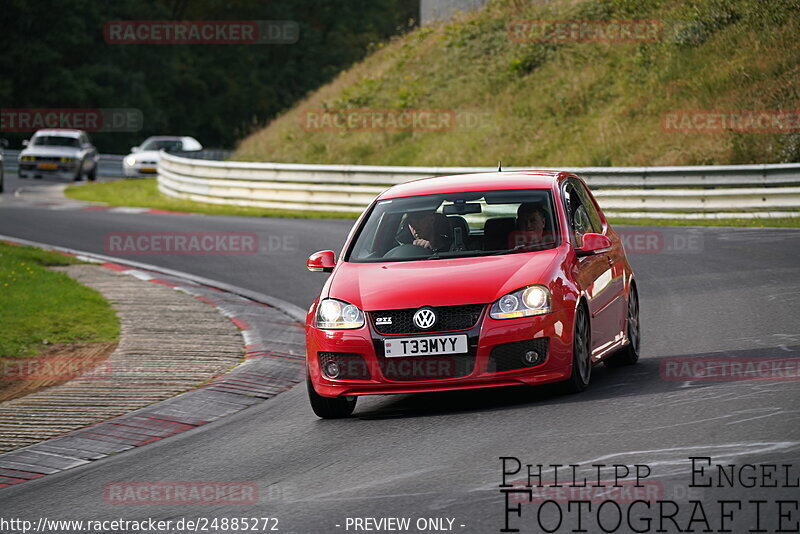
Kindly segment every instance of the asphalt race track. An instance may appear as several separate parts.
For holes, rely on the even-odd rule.
[[[554,387],[519,388],[411,396],[362,398],[352,419],[322,422],[311,413],[303,386],[217,422],[96,463],[0,491],[3,516],[33,519],[179,519],[253,517],[277,517],[279,532],[354,532],[353,518],[410,517],[413,532],[420,532],[414,526],[418,518],[450,518],[453,532],[500,532],[507,520],[500,457],[518,457],[523,464],[576,464],[592,478],[591,464],[647,464],[660,499],[679,502],[678,524],[666,522],[661,532],[679,532],[692,514],[691,499],[706,504],[705,514],[713,532],[721,531],[720,499],[742,501],[728,525],[741,533],[760,525],[764,532],[798,524],[798,487],[790,487],[800,474],[800,397],[797,370],[800,341],[800,229],[627,228],[634,234],[657,236],[658,246],[628,252],[639,284],[643,330],[643,355],[638,366],[619,369],[596,366],[590,389],[580,395],[560,395]],[[305,260],[312,251],[330,248],[339,251],[352,222],[116,213],[35,207],[9,193],[24,183],[9,175],[0,205],[0,234],[112,255],[104,246],[108,232],[256,232],[262,252],[242,255],[140,255],[124,257],[188,272],[269,294],[307,308],[324,281],[325,274],[306,272]],[[103,498],[108,483],[133,481],[245,481],[258,485],[259,503],[194,506],[118,505]],[[672,358],[722,357],[794,359],[794,380],[691,381],[665,379],[662,366]],[[733,488],[691,487],[691,456],[710,457],[715,464],[790,465],[746,488],[752,469],[734,481]],[[525,532],[542,532],[536,511],[547,529],[557,525],[555,505],[541,506],[534,502],[509,515],[510,527]],[[564,507],[560,533],[577,530],[576,516]],[[587,532],[602,532],[590,513],[584,517]],[[611,532],[630,532],[645,525],[624,523]],[[604,483],[614,483],[610,467],[599,476]],[[526,480],[524,467],[508,481]],[[658,520],[641,532],[657,532]],[[766,500],[759,510],[747,501]],[[553,482],[552,468],[541,479]],[[694,523],[695,532],[703,531],[704,523]],[[655,505],[649,515],[659,517]]]

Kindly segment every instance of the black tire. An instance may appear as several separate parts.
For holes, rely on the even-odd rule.
[[[92,182],[96,181],[97,175],[97,164],[96,162],[92,169],[88,174],[87,172],[87,177],[88,181]]]
[[[591,336],[589,319],[585,307],[581,305],[576,309],[573,330],[573,353],[572,370],[570,378],[564,384],[564,389],[569,393],[579,393],[583,391],[588,387],[591,377],[592,368],[591,353]]]
[[[1,195],[4,191],[4,171],[1,167],[0,170],[0,193]],[[3,162],[0,162],[1,166]]]
[[[324,419],[333,419],[344,418],[350,416],[354,410],[357,402],[357,397],[340,397],[334,398],[324,397],[318,394],[314,389],[310,378],[307,378],[307,386],[308,396],[312,409],[317,416]]]
[[[78,168],[74,177],[74,181],[81,181],[83,176],[83,163],[82,161]]]
[[[616,367],[636,364],[639,358],[640,352],[640,338],[639,306],[638,295],[635,286],[631,285],[628,301],[628,308],[626,322],[627,335],[629,343],[621,349],[615,354],[605,361],[605,364],[610,367]]]

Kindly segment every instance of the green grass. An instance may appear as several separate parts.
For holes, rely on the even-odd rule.
[[[0,326],[0,358],[36,356],[47,344],[64,343],[114,342],[119,339],[120,327],[116,313],[100,293],[81,284],[65,274],[48,270],[48,266],[59,266],[81,263],[70,257],[29,247],[15,246],[0,242]]]
[[[209,204],[164,196],[158,190],[155,178],[120,180],[111,182],[69,186],[65,192],[66,196],[78,200],[104,203],[113,206],[142,207],[179,212],[196,213],[210,215],[303,218],[356,218],[357,214],[352,215],[333,212],[272,209]]]
[[[396,165],[491,166],[502,160],[505,166],[622,166],[767,163],[800,161],[800,133],[664,132],[660,121],[666,112],[677,110],[797,110],[800,69],[800,5],[796,0],[556,0],[547,2],[492,0],[485,9],[450,22],[423,27],[381,46],[370,56],[240,143],[233,159],[251,161]],[[607,20],[654,19],[664,22],[664,37],[656,42],[622,43],[515,43],[509,37],[510,21],[527,20]],[[401,132],[340,130],[329,132],[303,128],[307,111],[346,108],[389,109],[448,109],[456,114],[456,127],[449,131]]]

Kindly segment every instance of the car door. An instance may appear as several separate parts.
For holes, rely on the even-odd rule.
[[[615,272],[612,252],[582,256],[576,256],[574,267],[574,278],[585,293],[588,303],[591,321],[591,341],[593,354],[597,355],[613,343],[618,331],[615,306],[616,292]],[[577,248],[581,248],[583,235],[587,233],[604,233],[602,222],[592,202],[581,189],[582,183],[577,180],[571,179],[566,181],[563,190],[564,200],[568,218],[573,246]]]

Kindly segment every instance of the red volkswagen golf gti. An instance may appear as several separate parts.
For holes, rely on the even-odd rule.
[[[308,392],[313,411],[323,419],[350,416],[360,395],[408,393],[560,382],[570,391],[579,392],[588,386],[593,365],[601,360],[610,365],[634,364],[639,354],[639,312],[635,279],[618,235],[610,226],[582,179],[567,172],[525,171],[475,174],[422,179],[394,186],[376,198],[355,224],[337,261],[333,251],[317,252],[308,259],[308,269],[332,273],[306,316]]]

